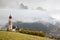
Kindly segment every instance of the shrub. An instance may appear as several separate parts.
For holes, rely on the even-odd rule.
[[[43,37],[45,36],[45,33],[41,32],[43,31],[38,32],[40,31],[35,31],[25,30],[21,30],[20,33],[30,34],[31,35],[35,35]]]

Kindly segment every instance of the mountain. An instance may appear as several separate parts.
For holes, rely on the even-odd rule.
[[[24,29],[32,30],[41,31],[47,32],[47,33],[51,30],[56,28],[57,21],[53,18],[49,16],[45,16],[44,18],[36,19],[34,19],[39,21],[33,22],[29,23],[31,22],[22,22],[18,21],[13,23],[14,25],[18,25],[20,27]],[[46,20],[45,21],[45,19],[46,19]]]
[[[55,28],[55,26],[51,24],[49,24],[45,25],[42,23],[35,22],[31,23],[27,23],[19,22],[20,21],[12,23],[15,25],[18,25],[20,28],[30,30],[41,31],[45,32],[46,33],[50,32],[48,31],[50,30],[54,28]],[[48,27],[46,26],[48,25]]]
[[[19,27],[20,29],[31,30],[38,31],[42,31],[45,32],[49,37],[52,33],[53,35],[51,36],[55,35],[56,32],[59,34],[59,32],[58,27],[60,30],[59,25],[60,27],[60,22],[57,22],[54,18],[48,17],[47,18],[45,17],[46,20],[43,19],[45,18],[42,18],[39,20],[35,22],[23,22],[19,21],[13,22],[13,27],[14,25]],[[1,29],[5,29],[6,31],[7,25],[7,24]],[[56,31],[53,32],[52,32],[54,30]],[[54,29],[58,29],[56,30]],[[37,20],[37,19],[36,18],[36,20]],[[51,34],[50,35],[50,33],[51,33]]]
[[[13,22],[13,25],[19,26],[19,28],[29,30],[42,31],[46,33],[50,33],[50,30],[57,28],[56,24],[57,26],[57,23],[54,18],[50,17],[45,16],[47,17],[43,18],[39,19],[41,20],[36,19],[34,19],[39,21],[33,22],[23,22],[19,21]],[[7,23],[6,25],[1,29],[6,29],[7,27]],[[44,20],[45,18],[46,20],[47,21]]]

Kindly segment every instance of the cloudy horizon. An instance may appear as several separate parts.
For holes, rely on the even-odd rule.
[[[60,17],[59,19],[60,15],[60,0],[0,0],[0,20],[1,18],[0,22],[1,24],[9,22],[8,21],[8,16],[11,14],[13,16],[13,20],[16,21],[30,22],[32,22],[37,21],[43,19],[41,20],[49,21],[48,18],[49,17],[53,18],[59,21],[60,21]]]

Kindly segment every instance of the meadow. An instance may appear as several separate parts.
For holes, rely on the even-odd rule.
[[[44,37],[36,36],[26,34],[15,32],[2,31],[0,31],[0,40],[54,40],[49,38]]]

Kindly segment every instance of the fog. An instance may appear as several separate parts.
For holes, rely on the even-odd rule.
[[[47,22],[52,21],[48,19],[54,18],[52,20],[55,19],[59,21],[60,20],[59,16],[60,18],[60,0],[0,0],[0,23],[3,24],[7,23],[8,22],[8,18],[10,14],[13,16],[13,21],[18,21],[29,22],[33,22],[41,20],[42,20]]]

